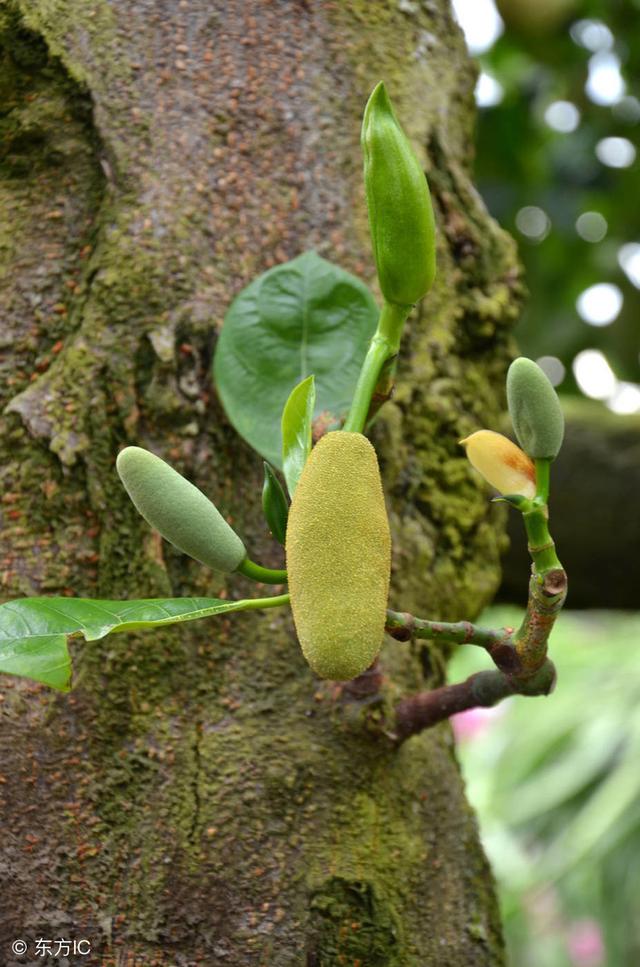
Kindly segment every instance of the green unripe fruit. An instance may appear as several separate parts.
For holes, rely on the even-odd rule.
[[[336,680],[348,680],[364,672],[377,656],[383,639],[389,586],[391,543],[383,492],[375,450],[366,438],[358,433],[335,431],[324,436],[312,451],[305,465],[291,504],[287,529],[286,552],[291,603],[295,625],[304,656],[318,677]]]
[[[197,488],[161,459],[148,451],[138,447],[126,447],[118,456],[116,465],[119,476],[129,496],[142,517],[168,541],[180,550],[200,562],[217,571],[229,573],[235,571],[247,555],[241,540],[220,514],[212,502]]]
[[[508,406],[515,432],[521,447],[532,459],[554,459],[559,451],[564,435],[564,419],[558,396],[546,375],[536,363],[526,357],[520,357],[511,364],[507,376],[507,392]]]
[[[361,138],[364,157],[364,178],[373,249],[380,287],[387,302],[409,307],[423,297],[431,286],[435,275],[435,224],[427,180],[408,140],[396,118],[385,88],[381,81],[370,96],[364,113]]]

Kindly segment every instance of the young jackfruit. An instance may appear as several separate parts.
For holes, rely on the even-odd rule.
[[[121,451],[116,462],[117,471],[128,494],[141,516],[167,540],[181,551],[214,570],[229,573],[235,571],[247,555],[242,541],[220,514],[212,502],[197,488],[161,459],[145,449],[131,446]]]
[[[348,680],[364,672],[378,654],[383,638],[389,587],[391,541],[375,448],[359,433],[333,431],[324,436],[312,451],[305,465],[290,507],[286,539],[286,553],[292,611],[297,632],[304,656],[318,677],[336,680]]]

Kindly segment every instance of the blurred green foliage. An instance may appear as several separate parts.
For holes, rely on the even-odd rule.
[[[483,840],[498,880],[511,967],[636,967],[640,962],[640,682],[637,644],[640,639],[640,616],[594,611],[563,613],[553,634],[550,653],[558,669],[558,688],[549,699],[514,698],[491,710],[474,710],[454,719],[458,750],[471,801],[478,813]],[[460,648],[450,667],[450,681],[458,680],[487,665],[474,648]],[[522,614],[515,608],[492,608],[482,621],[490,626],[518,625]]]
[[[618,379],[640,384],[640,292],[621,268],[619,257],[621,246],[640,242],[640,165],[636,161],[625,167],[613,167],[600,160],[598,144],[605,138],[621,138],[640,150],[640,103],[637,98],[640,73],[640,0],[575,0],[571,10],[544,31],[507,28],[490,49],[480,57],[482,69],[499,83],[503,91],[500,103],[480,108],[477,135],[477,182],[491,212],[518,241],[530,296],[516,334],[522,351],[533,358],[551,354],[560,358],[568,371],[561,390],[576,391],[571,365],[578,351],[591,347],[603,352]],[[576,312],[576,299],[586,288],[604,281],[620,288],[625,302],[618,317],[609,325],[591,326]],[[546,228],[529,234],[522,231],[522,209],[539,208],[550,220]],[[558,102],[569,102],[569,110],[557,107],[555,121],[571,128],[571,104],[577,111],[574,130],[556,130],[549,122],[548,107]],[[583,219],[581,227],[593,240],[586,240],[575,227],[579,216],[593,212],[605,219]],[[501,12],[522,4],[524,0],[500,0]],[[587,84],[599,68],[600,72],[596,94]],[[635,269],[640,272],[640,245]]]
[[[453,0],[463,23],[466,18],[480,49],[476,181],[491,212],[517,240],[530,294],[516,333],[521,352],[533,358],[557,355],[567,370],[560,391],[575,392],[578,388],[572,367],[582,350],[596,350],[603,354],[614,374],[609,374],[609,390],[601,392],[613,409],[640,409],[640,0],[498,0],[504,30],[487,50],[495,17],[494,0]],[[511,967],[637,967],[640,964],[640,615],[593,612],[563,613],[551,637],[551,656],[559,674],[557,691],[547,699],[514,698],[493,710],[473,710],[452,720],[470,798],[480,818],[482,838],[498,879]],[[622,297],[622,310],[592,325],[577,311],[580,294],[601,283],[616,287]],[[475,649],[460,649],[450,667],[451,682],[470,674],[487,663]],[[482,623],[518,626],[522,614],[515,609],[492,609]],[[631,395],[621,407],[614,393],[630,383]],[[607,387],[596,371],[591,373],[591,388]]]

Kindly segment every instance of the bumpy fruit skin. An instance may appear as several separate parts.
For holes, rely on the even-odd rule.
[[[558,396],[546,375],[536,363],[525,357],[520,357],[511,364],[507,376],[507,397],[509,410],[515,432],[522,449],[533,459],[555,459],[561,446],[564,434],[564,419]]]
[[[286,551],[291,603],[295,625],[304,656],[318,677],[336,680],[349,680],[366,670],[378,654],[383,639],[390,578],[391,539],[375,449],[364,436],[358,433],[334,431],[323,437],[312,451],[305,465],[291,504],[287,529]]]
[[[197,488],[161,459],[143,448],[127,447],[118,454],[116,465],[119,476],[129,496],[142,517],[168,541],[180,550],[200,562],[217,571],[228,573],[235,571],[246,556],[246,551],[242,541],[220,514],[212,502]]]
[[[364,179],[373,249],[381,291],[388,303],[409,307],[423,297],[432,285],[435,274],[435,224],[429,189],[425,175],[403,130],[397,120],[385,88],[381,81],[372,92],[364,112],[361,139],[364,161]]]

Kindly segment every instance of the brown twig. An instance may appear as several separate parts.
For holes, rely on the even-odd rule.
[[[444,686],[403,699],[396,707],[394,732],[399,742],[457,713],[476,707],[491,707],[510,695],[519,694],[532,696],[549,694],[555,683],[555,668],[547,656],[548,639],[558,614],[565,601],[567,589],[566,573],[557,567],[541,576],[533,570],[530,582],[527,608],[521,626],[514,632],[512,628],[487,629],[466,621],[451,623],[419,619],[407,613],[387,611],[386,631],[397,640],[427,639],[474,645],[484,648],[496,665],[496,669],[471,675],[466,681]]]
[[[542,667],[533,675],[523,678],[506,675],[498,670],[482,671],[471,676],[464,681],[418,694],[402,700],[396,707],[394,732],[397,739],[402,741],[457,713],[476,707],[489,707],[514,694],[533,696],[550,694],[555,684],[555,668],[550,660],[546,659]]]

